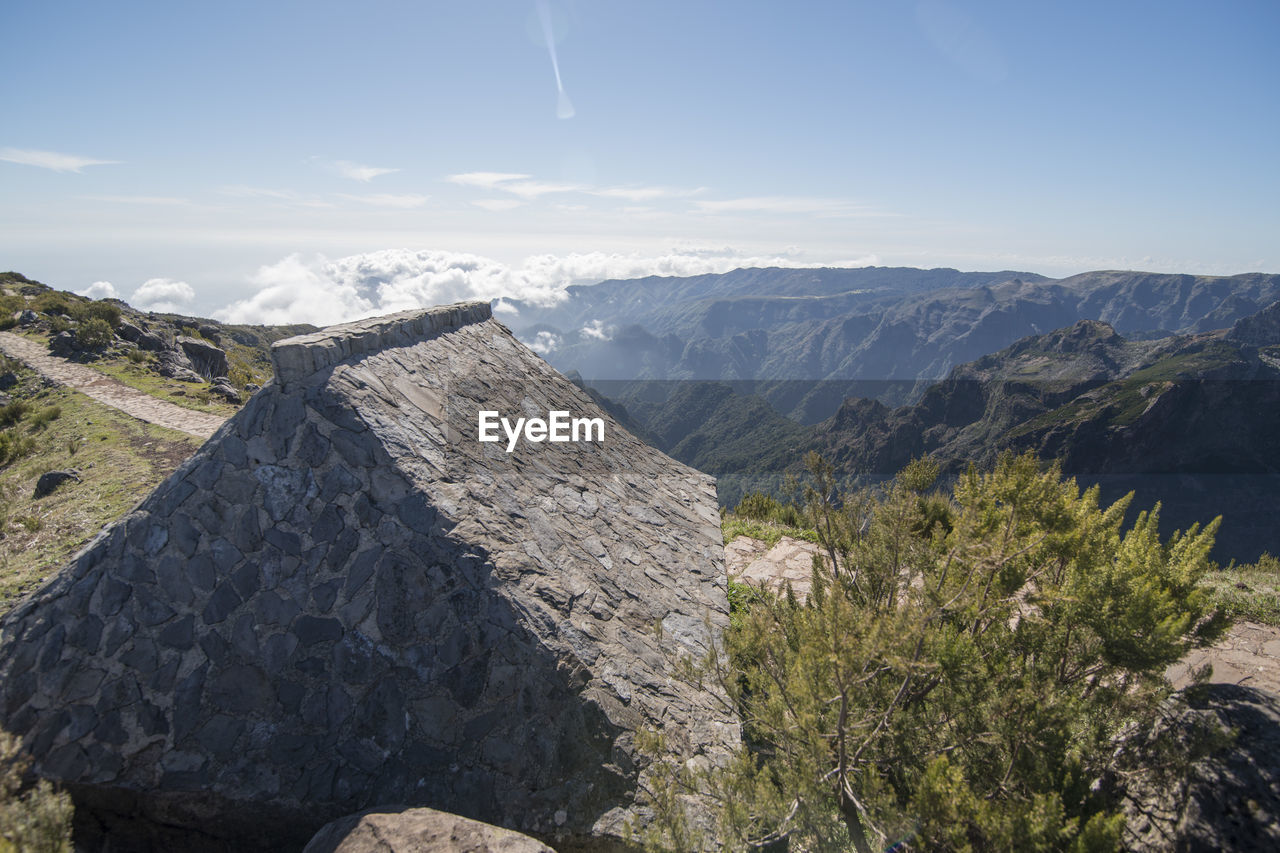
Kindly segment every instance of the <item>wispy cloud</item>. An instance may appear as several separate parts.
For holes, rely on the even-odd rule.
[[[121,161],[104,160],[48,151],[27,149],[6,148],[0,148],[0,161],[34,166],[60,172],[78,173],[86,166],[116,164]]]
[[[294,191],[255,187],[240,185],[220,187],[218,193],[232,197],[247,198],[268,198],[291,201],[299,200],[299,194]]]
[[[401,171],[397,168],[387,168],[370,166],[345,160],[328,160],[314,156],[310,161],[318,167],[338,176],[366,183],[379,176]]]
[[[486,210],[497,212],[511,210],[525,205],[527,203],[518,199],[481,199],[471,201],[471,204]]]
[[[686,198],[704,193],[706,188],[689,189],[663,186],[609,186],[601,187],[578,183],[546,181],[525,173],[494,172],[483,171],[448,175],[446,180],[455,184],[509,193],[525,200],[534,200],[546,195],[561,194],[578,194],[596,197],[629,201],[634,203],[656,201],[662,199]]]
[[[87,200],[116,203],[158,206],[189,206],[193,203],[188,199],[178,197],[130,195],[93,195],[81,197]]]
[[[374,206],[401,209],[408,209],[421,207],[429,200],[429,196],[414,194],[377,194],[357,195],[339,194],[338,197],[345,200],[357,202]]]
[[[454,184],[492,189],[506,182],[530,179],[532,175],[517,173],[493,172],[480,171],[464,173],[447,176],[446,180]]]
[[[668,198],[685,198],[698,195],[707,191],[705,187],[687,189],[657,186],[650,187],[642,186],[625,186],[623,187],[608,187],[590,190],[590,194],[601,197],[622,199],[633,202],[653,201]]]
[[[693,202],[698,210],[705,213],[761,213],[804,214],[837,217],[885,217],[897,215],[878,211],[846,200],[814,197],[758,196],[722,200],[698,199]]]

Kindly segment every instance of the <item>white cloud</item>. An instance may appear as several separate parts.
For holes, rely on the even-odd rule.
[[[706,192],[706,188],[685,189],[656,186],[652,187],[638,186],[640,187],[608,187],[591,190],[592,195],[609,198],[618,198],[634,202],[652,201],[665,198],[685,198]]]
[[[824,216],[887,216],[892,215],[876,212],[845,200],[826,198],[774,196],[760,196],[721,200],[695,200],[694,204],[699,211],[706,213],[758,213],[809,214]]]
[[[525,205],[526,202],[516,199],[482,199],[478,200],[474,200],[470,203],[477,207],[494,212],[500,212],[514,209]]]
[[[374,206],[401,209],[408,209],[420,207],[429,200],[429,196],[414,194],[379,194],[357,195],[339,194],[339,198],[350,201],[358,202]]]
[[[584,337],[602,341],[609,341],[613,339],[614,327],[606,327],[602,320],[596,319],[581,329],[580,334]]]
[[[539,331],[533,340],[528,344],[531,349],[541,355],[545,355],[556,350],[561,345],[561,339],[559,335],[548,331]]]
[[[165,313],[181,313],[195,298],[195,292],[186,282],[165,278],[152,278],[145,282],[135,290],[128,301],[133,306],[142,310],[155,311]]]
[[[633,186],[599,187],[583,184],[537,180],[531,175],[523,173],[489,172],[482,171],[458,174],[447,176],[446,180],[459,185],[506,192],[527,200],[535,199],[544,195],[573,193],[638,202],[672,198],[683,198],[704,193],[706,188],[687,189],[658,186]]]
[[[441,251],[385,250],[330,260],[320,256],[306,262],[297,254],[263,267],[250,279],[259,291],[213,314],[226,322],[282,324],[306,322],[323,325],[362,317],[465,300],[491,300],[504,297],[546,306],[563,300],[567,286],[654,275],[681,276],[723,272],[740,267],[783,267],[860,266],[878,262],[874,257],[834,263],[807,263],[792,255],[753,256],[728,248],[712,249],[697,248],[656,256],[597,253],[530,256],[517,268],[482,256]]]
[[[344,160],[336,160],[332,161],[317,157],[313,157],[312,162],[319,167],[341,177],[363,182],[368,182],[376,177],[401,171],[396,168],[384,168],[365,165]]]
[[[491,308],[495,314],[504,314],[515,318],[520,313],[518,307],[511,303],[505,299],[498,299]]]
[[[85,288],[75,292],[78,294],[96,300],[110,298],[118,298],[119,294],[111,283],[107,281],[98,281]]]
[[[96,195],[92,196],[83,196],[86,200],[130,204],[139,204],[153,206],[191,206],[190,200],[178,197],[127,195]]]
[[[481,171],[451,175],[446,178],[448,182],[466,186],[474,186],[489,189],[495,188],[501,184],[508,182],[529,179],[532,175],[517,173],[491,172]]]
[[[7,148],[0,148],[0,161],[4,161],[50,169],[54,171],[78,173],[86,166],[116,164],[121,161],[103,160],[41,150]]]

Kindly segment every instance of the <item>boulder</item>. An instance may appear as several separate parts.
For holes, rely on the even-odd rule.
[[[725,760],[740,742],[738,723],[717,686],[686,681],[680,660],[707,654],[728,622],[727,587],[714,481],[637,440],[492,318],[488,303],[472,303],[367,320],[276,343],[272,350],[275,377],[155,492],[96,538],[45,586],[0,619],[0,725],[22,737],[40,775],[67,785],[82,810],[106,826],[121,815],[140,815],[171,832],[181,827],[243,850],[301,848],[324,822],[386,802],[435,808],[542,837],[557,848],[625,850],[628,823],[642,832],[652,816],[638,796],[649,782],[636,734],[659,727],[680,759],[703,766]],[[600,440],[481,442],[477,424],[482,410],[517,419],[568,412],[601,425]],[[691,819],[704,826],[705,804],[690,801]]]
[[[23,309],[18,316],[18,321],[21,325],[26,326],[33,325],[39,321],[39,316],[33,309]]]
[[[161,336],[144,330],[126,321],[121,321],[115,332],[122,339],[136,344],[140,349],[157,352],[161,352],[167,349],[167,344]]]
[[[79,472],[75,469],[46,472],[39,477],[34,492],[34,498],[41,498],[50,494],[61,486],[70,481],[80,482]]]
[[[221,376],[226,376],[228,371],[228,364],[225,351],[204,339],[181,335],[176,338],[176,344],[184,353],[190,361],[194,370],[206,379],[210,379]]]
[[[242,400],[240,393],[235,389],[230,380],[225,377],[218,377],[210,384],[210,393],[221,397],[233,404],[240,404]]]
[[[556,853],[553,849],[526,835],[433,809],[395,806],[375,809],[338,819],[324,826],[307,845],[302,853],[462,853]]]
[[[63,331],[53,336],[49,341],[49,348],[52,353],[63,357],[67,357],[75,353],[78,349],[75,333],[68,331]]]
[[[194,370],[192,363],[183,350],[176,349],[165,349],[159,353],[156,365],[154,369],[159,375],[187,382],[202,383],[207,379]]]

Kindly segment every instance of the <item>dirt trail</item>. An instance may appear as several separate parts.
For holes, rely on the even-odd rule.
[[[1208,663],[1214,667],[1208,683],[1233,684],[1254,687],[1280,696],[1280,629],[1252,622],[1238,622],[1213,646],[1192,651],[1181,661],[1170,667],[1166,674],[1176,688],[1189,685],[1192,671]],[[779,588],[789,579],[795,591],[802,598],[808,594],[811,559],[820,549],[812,543],[785,537],[771,548],[764,542],[739,536],[725,547],[725,563],[729,577],[753,584]]]
[[[227,420],[218,415],[191,410],[157,399],[90,368],[50,354],[43,345],[10,332],[0,332],[0,349],[10,356],[21,360],[46,378],[75,389],[104,404],[118,409],[143,421],[181,431],[200,438],[208,438]]]

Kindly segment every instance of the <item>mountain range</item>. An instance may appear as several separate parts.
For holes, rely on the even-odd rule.
[[[1107,271],[1054,280],[1026,273],[872,268],[853,270],[740,270],[720,276],[616,282],[572,289],[563,304],[547,310],[517,304],[514,325],[527,340],[543,341],[548,361],[580,372],[587,383],[620,406],[649,441],[679,459],[719,477],[721,503],[732,506],[748,491],[778,492],[808,450],[822,452],[849,484],[873,483],[890,477],[913,457],[930,453],[952,477],[970,463],[989,464],[1000,451],[1034,451],[1086,484],[1099,484],[1105,501],[1136,490],[1135,508],[1161,503],[1164,526],[1181,528],[1225,514],[1217,557],[1249,559],[1280,546],[1269,517],[1280,491],[1280,305],[1280,276],[1261,274],[1219,277]]]

